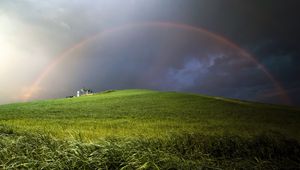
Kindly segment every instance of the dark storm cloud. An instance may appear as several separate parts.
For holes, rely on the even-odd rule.
[[[273,0],[253,0],[249,1],[229,0],[134,0],[127,1],[119,0],[89,0],[85,1],[77,0],[72,1],[62,0],[45,1],[29,0],[1,0],[0,5],[0,33],[1,37],[0,66],[0,76],[6,81],[1,83],[1,94],[0,103],[17,100],[9,95],[17,96],[20,92],[19,88],[26,90],[48,63],[65,50],[84,39],[105,30],[133,23],[158,22],[172,22],[207,28],[208,30],[224,36],[236,43],[254,55],[288,91],[295,104],[299,104],[299,81],[296,77],[300,72],[299,46],[300,28],[298,9],[298,2],[294,0],[281,1]],[[167,90],[176,90],[252,100],[269,102],[284,103],[280,98],[282,94],[275,90],[274,85],[264,73],[259,69],[258,65],[241,56],[233,49],[221,43],[211,41],[211,37],[203,34],[197,34],[184,30],[154,27],[156,28],[134,28],[105,35],[73,53],[71,57],[58,64],[43,81],[36,98],[63,97],[71,94],[79,88],[88,87],[96,91],[115,88],[147,88]],[[5,76],[7,72],[12,74]]]
[[[211,1],[206,1],[205,10],[198,10],[204,1],[191,1],[187,2],[185,8],[190,9],[188,13],[189,17],[184,18],[185,22],[193,25],[204,26],[210,30],[224,35],[243,47],[256,56],[256,57],[271,73],[288,91],[294,91],[289,93],[295,104],[299,104],[299,90],[294,90],[299,87],[300,81],[297,77],[300,73],[299,65],[300,61],[300,48],[299,39],[300,35],[299,8],[300,2],[293,0],[282,1],[278,0],[256,0],[250,1],[230,0],[226,1],[218,0],[213,0]]]
[[[226,44],[217,41],[209,40],[213,37],[206,37],[207,35],[173,28],[163,29],[158,27],[150,29],[140,28],[135,28],[125,31],[124,30],[93,42],[88,48],[84,50],[84,56],[72,56],[69,60],[75,57],[74,63],[62,63],[43,86],[46,87],[51,83],[51,87],[57,89],[55,94],[51,91],[52,96],[67,92],[61,90],[74,91],[83,86],[87,86],[92,88],[97,91],[108,89],[141,88],[149,88],[169,91],[170,90],[193,92],[237,98],[264,101],[263,99],[258,98],[259,92],[265,92],[266,90],[273,89],[272,83],[258,67],[256,64],[244,56],[239,56],[237,51]],[[69,77],[66,81],[61,80],[59,84],[55,85],[52,83],[56,80],[59,73],[61,77]],[[71,69],[66,73],[66,66]],[[178,35],[178,31],[184,33]],[[66,87],[63,89],[59,89],[59,87]],[[163,32],[164,37],[160,37]],[[47,92],[43,92],[48,96]]]

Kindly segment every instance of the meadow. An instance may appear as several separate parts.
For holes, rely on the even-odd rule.
[[[157,169],[295,169],[300,168],[300,147],[299,143],[300,137],[300,108],[252,102],[193,94],[134,89],[136,90],[110,90],[90,96],[10,104],[0,106],[0,169],[7,169]]]

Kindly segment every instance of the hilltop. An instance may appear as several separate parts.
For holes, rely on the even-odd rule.
[[[193,132],[208,134],[233,134],[245,136],[251,136],[266,131],[277,131],[283,134],[299,139],[300,137],[299,128],[300,113],[299,109],[283,106],[255,103],[218,97],[212,97],[194,94],[190,94],[173,92],[163,92],[148,90],[112,90],[90,96],[83,96],[78,98],[49,100],[5,105],[0,106],[0,123],[12,126],[21,130],[39,131],[44,130],[59,138],[68,138],[82,133],[83,137],[89,139],[96,139],[113,135],[118,136],[132,137],[136,136],[155,137],[163,136],[170,133]]]

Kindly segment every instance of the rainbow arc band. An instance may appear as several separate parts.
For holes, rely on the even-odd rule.
[[[211,32],[203,28],[179,23],[163,22],[146,22],[142,23],[129,24],[120,26],[108,29],[100,32],[94,35],[84,39],[67,49],[57,56],[50,62],[46,68],[45,67],[25,93],[20,96],[22,100],[26,101],[32,97],[38,90],[41,83],[54,68],[65,59],[72,56],[71,54],[87,45],[88,44],[99,38],[103,35],[112,34],[124,30],[139,27],[143,27],[172,28],[181,29],[187,31],[204,34],[210,37],[220,43],[222,43],[238,51],[241,57],[245,57],[257,65],[260,69],[270,80],[273,83],[276,90],[280,96],[287,104],[291,104],[291,101],[287,93],[279,81],[275,79],[273,75],[268,71],[264,65],[260,64],[254,56],[247,52],[236,44],[229,40],[223,36]]]

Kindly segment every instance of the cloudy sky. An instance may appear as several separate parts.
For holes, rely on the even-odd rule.
[[[263,102],[300,105],[300,42],[299,3],[295,0],[189,0],[53,0],[46,1],[33,0],[0,0],[0,103],[6,103],[39,99],[56,98],[75,95],[76,90],[85,87],[98,91],[110,89],[145,88],[167,91],[178,91],[189,92]]]

